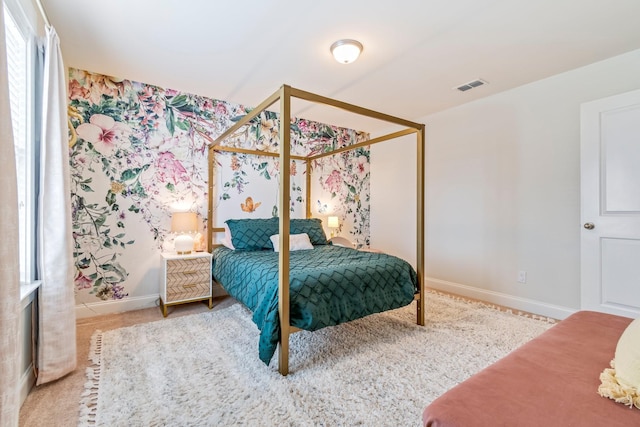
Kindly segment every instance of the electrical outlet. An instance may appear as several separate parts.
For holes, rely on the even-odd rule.
[[[519,271],[518,274],[517,278],[517,282],[522,283],[526,283],[526,279],[527,273],[526,271]]]

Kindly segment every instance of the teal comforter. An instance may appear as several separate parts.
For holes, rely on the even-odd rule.
[[[311,331],[338,324],[407,305],[413,300],[417,287],[416,272],[406,261],[391,255],[358,251],[353,249],[328,245],[320,245],[311,250],[294,251],[290,253],[290,322],[292,326]],[[259,358],[268,365],[277,347],[280,331],[278,308],[278,253],[269,250],[241,252],[222,247],[213,249],[213,278],[222,285],[230,295],[244,304],[253,312],[253,320],[260,330]]]

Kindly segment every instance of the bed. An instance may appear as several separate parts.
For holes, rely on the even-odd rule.
[[[294,311],[312,303],[301,299],[301,294],[296,287],[297,263],[299,259],[290,252],[290,219],[289,202],[291,193],[290,176],[290,163],[292,159],[306,161],[306,219],[311,219],[311,176],[314,162],[324,157],[414,134],[416,141],[416,255],[415,283],[402,285],[403,299],[375,308],[367,310],[356,310],[343,318],[330,320],[328,324],[350,320],[380,311],[398,307],[401,300],[405,305],[416,299],[416,322],[420,325],[425,325],[424,258],[424,151],[425,129],[424,125],[294,88],[283,84],[279,89],[216,138],[209,141],[209,178],[207,239],[209,251],[214,251],[214,233],[222,231],[220,227],[214,227],[214,157],[217,152],[231,152],[263,156],[270,156],[278,158],[280,173],[278,199],[278,235],[280,243],[279,253],[270,255],[269,279],[266,299],[270,302],[263,307],[250,299],[243,301],[254,313],[255,322],[267,330],[261,338],[261,357],[264,361],[272,350],[277,336],[278,370],[283,376],[289,373],[289,335],[299,329],[298,325],[306,326],[298,318],[299,313]],[[327,151],[303,156],[291,154],[291,98],[325,105],[385,122],[390,126],[403,129],[376,138]],[[280,103],[279,118],[289,118],[289,120],[278,120],[279,134],[278,152],[269,152],[229,146],[223,143],[242,128],[258,118],[260,114],[276,102]],[[240,286],[233,286],[229,277],[221,277],[222,284],[231,294],[235,292],[242,301]],[[269,320],[262,319],[260,311],[268,306]],[[336,305],[345,296],[343,292],[333,297],[338,299],[330,304]],[[307,327],[313,330],[326,322],[320,322]],[[223,258],[224,250],[216,249],[216,254]],[[407,302],[409,286],[412,288],[411,299]],[[218,259],[215,264],[219,266],[225,261]],[[277,257],[277,275],[274,263]],[[361,282],[362,278],[354,281]]]
[[[599,377],[604,368],[608,368],[620,336],[633,319],[591,311],[580,311],[562,321],[541,335],[442,395],[427,406],[423,413],[423,426],[428,427],[535,426],[557,427],[582,426],[640,426],[640,412],[598,395]]]

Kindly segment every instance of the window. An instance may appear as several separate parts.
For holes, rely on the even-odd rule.
[[[36,183],[34,178],[35,164],[35,154],[33,133],[33,76],[32,45],[28,26],[22,25],[5,6],[4,15],[10,106],[15,149],[18,190],[19,218],[19,247],[20,279],[21,283],[29,283],[35,281],[35,187]]]

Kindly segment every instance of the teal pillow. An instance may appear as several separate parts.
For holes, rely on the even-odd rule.
[[[307,219],[290,219],[290,235],[306,233],[309,237],[310,240],[313,245],[324,245],[328,244],[327,238],[322,225],[322,221],[317,218],[311,218]]]
[[[269,249],[273,249],[273,245],[270,237],[279,233],[279,217],[273,217],[267,218],[230,219],[225,222],[229,228],[231,236],[231,241],[234,248],[239,251],[252,251]],[[326,245],[328,242],[320,219],[316,218],[308,219],[290,219],[290,235],[306,233],[313,245]]]
[[[252,251],[268,249],[273,249],[273,245],[269,237],[279,233],[279,221],[277,217],[265,219],[230,219],[224,222],[228,225],[231,235],[231,239],[235,250],[242,251]]]

